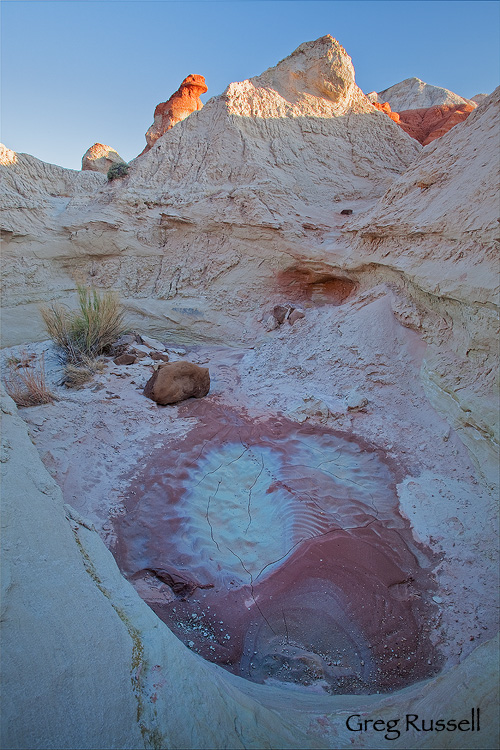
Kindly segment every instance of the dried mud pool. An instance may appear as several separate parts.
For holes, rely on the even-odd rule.
[[[441,664],[430,637],[435,622],[434,585],[431,571],[436,562],[429,551],[414,542],[408,522],[399,514],[396,490],[398,471],[379,450],[324,428],[298,424],[282,417],[251,419],[245,413],[202,400],[189,406],[189,415],[198,417],[196,426],[181,439],[162,438],[144,464],[128,477],[121,514],[114,519],[116,538],[113,552],[123,573],[162,620],[194,652],[236,674],[257,683],[284,684],[331,693],[389,692],[437,673]]]

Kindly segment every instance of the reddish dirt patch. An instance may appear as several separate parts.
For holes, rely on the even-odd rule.
[[[434,586],[430,571],[435,560],[413,540],[409,524],[400,517],[394,484],[399,470],[374,448],[312,425],[299,425],[282,417],[251,422],[245,415],[207,399],[182,406],[182,416],[198,417],[196,425],[182,441],[165,439],[162,446],[151,452],[131,481],[125,499],[126,513],[115,521],[118,544],[114,553],[122,570],[133,581],[141,579],[140,593],[159,616],[192,649],[238,675],[257,682],[278,681],[312,686],[330,693],[362,693],[395,689],[435,674],[440,663],[429,638],[436,609],[429,598]],[[244,486],[242,504],[230,505]],[[284,554],[276,553],[284,533]],[[255,525],[263,532],[260,537],[251,534]],[[234,523],[235,533],[229,538],[226,530]]]

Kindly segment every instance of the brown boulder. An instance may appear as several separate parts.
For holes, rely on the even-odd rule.
[[[144,390],[144,395],[159,404],[164,405],[176,403],[191,397],[200,398],[206,396],[210,389],[210,378],[208,368],[203,368],[189,362],[181,360],[176,362],[168,363],[159,366],[147,383]]]
[[[114,358],[113,362],[118,365],[130,365],[136,363],[136,357],[131,354],[125,353],[121,355]]]
[[[203,75],[191,74],[185,78],[178,90],[172,95],[168,101],[158,104],[154,113],[154,122],[145,134],[147,145],[141,153],[141,156],[150,150],[157,140],[176,124],[184,119],[193,112],[202,109],[203,105],[199,97],[208,90]]]
[[[291,310],[291,306],[276,305],[273,309],[273,316],[278,324],[281,325],[284,321]]]

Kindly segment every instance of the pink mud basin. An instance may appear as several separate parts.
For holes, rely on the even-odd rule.
[[[243,413],[206,400],[182,406],[198,422],[183,440],[165,440],[129,479],[124,514],[115,521],[117,543],[114,552],[120,567],[157,614],[190,648],[234,673],[256,682],[287,683],[331,693],[363,693],[392,690],[437,674],[441,661],[428,636],[435,624],[432,569],[438,560],[413,540],[408,522],[399,515],[395,486],[403,474],[380,450],[321,427],[297,424],[281,416],[252,421]]]

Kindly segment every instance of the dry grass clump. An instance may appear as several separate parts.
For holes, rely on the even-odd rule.
[[[29,355],[25,352],[21,352],[21,359],[11,358],[8,363],[8,371],[5,381],[5,386],[8,393],[19,407],[29,407],[53,402],[57,397],[50,390],[46,383],[44,354],[41,355],[40,360],[36,361],[36,354]]]
[[[68,361],[65,367],[63,382],[68,388],[73,388],[77,389],[82,387],[86,383],[91,380],[96,373],[103,370],[106,364],[104,359],[99,358],[95,359],[89,358],[82,358],[80,364],[76,364]]]
[[[100,293],[96,290],[78,286],[79,309],[75,312],[62,305],[56,305],[40,310],[49,335],[59,348],[61,359],[66,364],[64,383],[70,387],[79,387],[89,380],[103,366],[97,358],[107,351],[116,340],[125,332],[123,312],[116,296],[110,292]]]
[[[125,330],[121,306],[116,296],[110,292],[106,292],[101,295],[96,290],[78,286],[79,310],[75,312],[61,305],[54,305],[49,308],[42,309],[41,313],[50,337],[63,351],[67,360],[77,364],[85,357],[95,358],[105,352]]]

